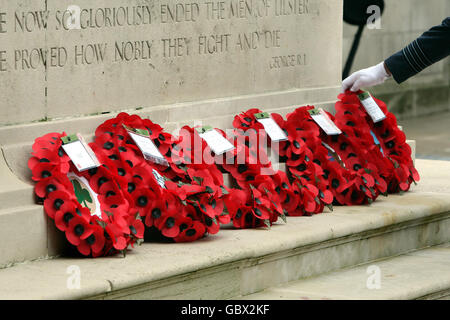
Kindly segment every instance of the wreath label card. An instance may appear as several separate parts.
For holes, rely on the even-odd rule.
[[[364,92],[360,94],[359,93],[358,97],[367,112],[375,123],[379,122],[387,118],[386,117],[386,116],[370,94],[369,92]]]
[[[324,109],[311,109],[313,110],[309,110],[309,112],[312,118],[321,128],[327,135],[338,135],[342,133],[342,132],[334,123],[323,110]]]
[[[284,141],[286,141],[288,138],[284,132],[268,113],[264,112],[266,113],[259,113],[255,114],[255,119],[256,117],[257,121],[263,125],[266,132],[269,136],[273,142]]]
[[[224,137],[216,130],[211,127],[207,126],[208,127],[197,128],[197,132],[199,132],[199,136],[206,141],[208,145],[216,155],[220,155],[226,152],[234,149],[234,146]]]
[[[79,172],[80,172],[101,166],[97,158],[90,147],[86,143],[83,138],[79,133],[75,135],[67,136],[61,138],[63,143],[62,147],[65,152],[69,157]]]
[[[168,166],[168,162],[167,161],[158,149],[152,140],[151,140],[149,132],[147,130],[137,129],[131,128],[125,125],[124,126],[130,136],[136,144],[141,151],[143,155],[145,160],[148,160],[160,164]]]
[[[98,216],[101,220],[102,216],[101,211],[101,207],[100,203],[98,199],[98,194],[91,188],[87,179],[79,176],[72,172],[69,172],[67,175],[74,188],[74,192],[78,202],[84,207],[88,208],[91,212],[91,216]]]

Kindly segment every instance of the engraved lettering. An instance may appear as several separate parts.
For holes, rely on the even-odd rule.
[[[0,12],[0,33],[5,33],[7,32],[6,27],[7,20],[6,19],[6,13],[4,12]]]
[[[0,51],[0,72],[2,72],[7,71],[6,64],[7,64],[6,59],[6,51]]]
[[[173,38],[161,39],[161,40],[163,44],[163,57],[168,58],[172,57],[176,57],[189,56],[190,54],[190,48],[191,38],[182,37],[180,38]]]

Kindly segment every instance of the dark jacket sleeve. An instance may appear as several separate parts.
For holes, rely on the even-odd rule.
[[[409,78],[413,76],[432,64],[450,55],[450,17],[447,17],[442,23],[441,25],[434,27],[424,33],[418,38],[412,42],[402,50],[394,54],[384,61],[385,63],[397,83],[401,83]]]

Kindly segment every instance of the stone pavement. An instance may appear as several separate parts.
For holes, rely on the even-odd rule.
[[[450,112],[446,113],[439,113],[428,116],[402,120],[398,122],[403,128],[404,132],[406,133],[407,139],[416,140],[416,158],[442,160],[450,160]]]

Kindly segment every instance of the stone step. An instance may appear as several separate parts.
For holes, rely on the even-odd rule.
[[[174,244],[160,243],[147,243],[129,252],[124,259],[120,255],[98,259],[87,259],[60,257],[55,259],[27,262],[0,270],[0,299],[136,299],[228,299],[251,294],[294,281],[320,275],[372,261],[407,253],[413,250],[450,242],[450,198],[447,193],[413,192],[380,199],[369,206],[336,207],[334,211],[310,217],[288,217],[287,224],[278,221],[270,230],[260,229],[238,230],[225,228],[216,235],[212,235],[193,243]],[[78,290],[68,286],[78,273],[82,282]],[[33,229],[27,226],[28,233]]]
[[[40,205],[24,205],[0,210],[0,269],[22,262],[55,256],[60,253],[64,244],[61,233],[57,231],[53,223],[49,221]]]
[[[296,281],[276,287],[267,289],[261,292],[241,297],[237,299],[256,300],[311,300],[330,299],[387,300],[438,299],[450,300],[450,242],[442,245],[415,251],[387,259],[373,262],[343,270],[338,271],[312,278]]]
[[[2,157],[0,157],[0,241],[0,269],[13,264],[22,262],[56,255],[60,252],[64,242],[56,231],[53,223],[49,223],[41,205],[35,205],[33,186],[18,179],[12,172]]]
[[[0,210],[7,208],[15,207],[26,204],[30,204],[34,202],[33,193],[33,186],[18,179],[12,172],[1,153],[0,154]]]

